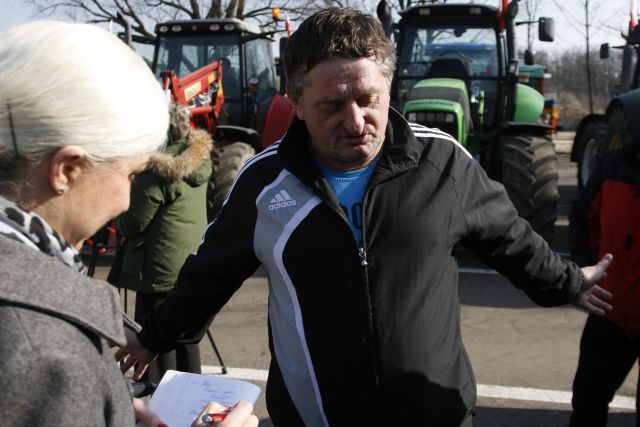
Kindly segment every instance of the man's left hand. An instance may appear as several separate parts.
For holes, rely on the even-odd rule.
[[[605,254],[601,260],[596,265],[584,267],[581,269],[583,277],[583,289],[576,297],[573,302],[577,306],[582,307],[592,314],[602,316],[607,312],[612,310],[612,306],[607,301],[612,300],[612,294],[606,290],[597,285],[599,281],[606,277],[606,271],[613,259],[612,254]]]

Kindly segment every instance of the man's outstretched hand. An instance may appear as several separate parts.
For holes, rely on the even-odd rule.
[[[125,327],[125,336],[127,340],[127,345],[123,348],[119,348],[114,355],[117,361],[121,363],[121,370],[124,374],[126,372],[135,365],[135,370],[132,377],[134,381],[138,381],[142,376],[146,370],[149,364],[158,355],[146,349],[139,341],[135,332],[130,329]]]
[[[607,312],[612,310],[612,306],[608,303],[612,298],[612,294],[606,290],[597,285],[599,281],[606,277],[606,271],[613,259],[612,254],[605,254],[601,260],[596,265],[584,267],[581,269],[583,277],[583,288],[573,301],[574,305],[581,307],[593,314],[602,316]]]

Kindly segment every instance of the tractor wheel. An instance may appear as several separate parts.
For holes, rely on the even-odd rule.
[[[606,139],[606,151],[621,148],[625,142],[631,137],[630,123],[624,111],[621,107],[615,107],[608,116]]]
[[[213,150],[211,155],[212,161],[212,172],[207,193],[207,215],[209,223],[218,215],[224,201],[233,183],[241,168],[247,160],[255,154],[255,149],[248,144],[241,142],[234,142],[222,146]]]
[[[554,145],[550,138],[520,134],[505,134],[500,139],[500,145],[502,154],[501,165],[501,181],[520,216],[527,220],[531,225],[533,229],[549,242],[553,240],[554,227],[557,216],[557,203],[559,198],[558,185],[557,160]]]
[[[578,156],[577,175],[579,188],[584,187],[590,175],[599,159],[603,154],[606,148],[606,144],[607,124],[603,121],[595,121],[588,124],[584,130],[578,142],[580,149]]]

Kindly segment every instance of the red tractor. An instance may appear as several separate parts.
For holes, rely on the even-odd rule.
[[[189,107],[192,126],[207,129],[214,138],[215,147],[212,153],[213,171],[208,194],[208,215],[210,220],[216,216],[239,170],[246,160],[282,137],[293,119],[294,106],[281,88],[282,84],[272,53],[273,32],[264,32],[256,25],[231,18],[220,19],[173,21],[156,25],[156,37],[152,69],[174,101]]]

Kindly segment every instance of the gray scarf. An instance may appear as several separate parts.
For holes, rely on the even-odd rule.
[[[45,222],[43,218],[34,213],[25,211],[14,203],[1,196],[0,197],[0,234],[21,242],[34,249],[56,258],[66,265],[81,273],[85,272],[85,267],[78,252],[64,239]]]

